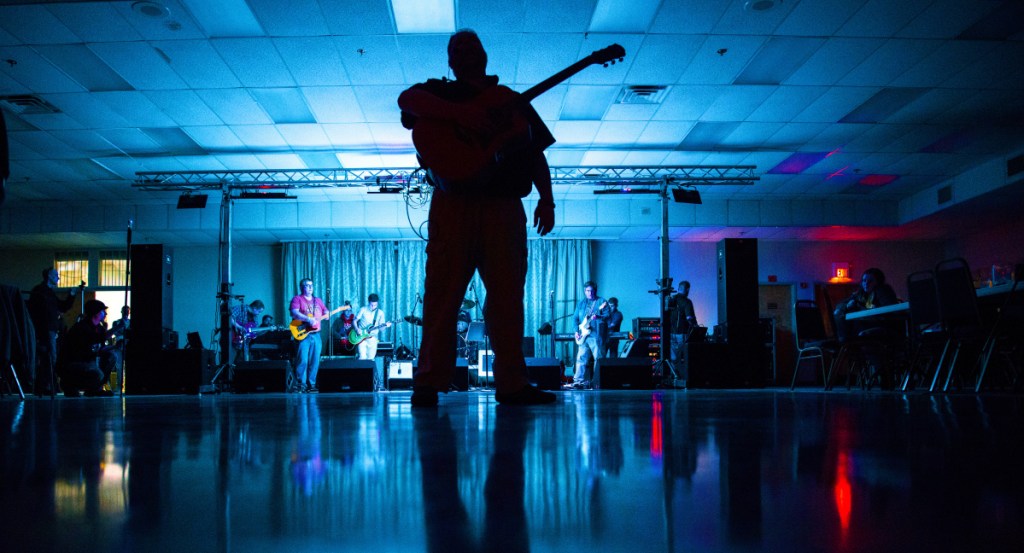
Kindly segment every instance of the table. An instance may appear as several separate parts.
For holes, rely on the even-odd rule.
[[[909,302],[902,302],[897,304],[847,313],[846,318],[847,321],[859,320],[877,318],[895,318],[906,315],[909,311]],[[975,291],[978,298],[988,298],[999,297],[1015,291],[1014,283],[1006,283],[995,286],[980,288]],[[1024,286],[1018,286],[1019,291],[1024,291]]]

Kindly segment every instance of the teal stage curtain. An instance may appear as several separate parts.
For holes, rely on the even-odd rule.
[[[403,322],[406,316],[422,316],[422,306],[416,302],[417,294],[422,295],[426,259],[424,241],[330,241],[326,242],[291,242],[283,244],[282,277],[285,292],[284,305],[297,293],[299,280],[307,276],[314,281],[314,293],[333,309],[350,300],[354,310],[365,303],[370,292],[380,295],[380,305],[389,320],[402,320],[381,339],[418,350],[422,328]],[[536,331],[546,322],[555,319],[556,332],[571,332],[571,315],[582,294],[582,283],[589,279],[592,260],[591,242],[587,240],[559,240],[540,239],[528,241],[528,270],[524,301],[526,306],[524,336],[535,338],[535,356],[542,357],[552,356],[551,336],[539,336]],[[486,291],[476,273],[465,297],[478,305],[468,310],[473,320],[482,320]],[[573,349],[563,344],[555,357],[571,359]]]

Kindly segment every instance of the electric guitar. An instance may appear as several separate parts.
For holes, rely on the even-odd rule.
[[[613,44],[587,56],[522,93],[517,93],[504,86],[492,86],[464,104],[478,106],[488,111],[497,131],[489,134],[476,133],[462,128],[448,120],[419,117],[412,130],[412,139],[422,165],[430,170],[435,180],[452,183],[464,183],[485,182],[504,160],[513,159],[530,144],[530,125],[521,109],[536,97],[591,65],[601,64],[606,66],[624,58],[626,50],[618,44]]]
[[[371,336],[371,332],[378,330],[392,324],[400,322],[398,319],[394,321],[387,321],[383,323],[369,327],[362,332],[361,332],[356,328],[354,326],[348,334],[348,340],[351,346],[355,346]]]
[[[317,317],[315,324],[308,323],[294,318],[289,325],[289,329],[294,339],[300,341],[304,340],[311,332],[318,331],[320,327],[319,322],[328,319],[332,316],[340,312],[351,309],[350,305],[345,305],[337,308],[329,313]]]
[[[592,316],[592,312],[587,315],[579,325],[578,330],[575,334],[575,341],[578,346],[582,346],[582,345],[586,338],[592,331],[589,326]],[[597,308],[597,312],[603,310],[607,305],[607,301],[605,301]]]
[[[247,342],[250,341],[259,334],[269,331],[281,330],[283,328],[276,326],[260,327],[254,322],[248,322],[242,325],[245,331],[235,331],[232,336],[232,340],[235,347],[240,348]]]

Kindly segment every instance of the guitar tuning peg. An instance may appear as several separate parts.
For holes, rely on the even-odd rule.
[[[610,65],[606,62],[607,63],[603,63],[602,66],[606,68]]]

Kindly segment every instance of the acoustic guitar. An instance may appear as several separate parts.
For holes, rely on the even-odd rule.
[[[316,324],[314,325],[294,318],[289,325],[289,329],[294,339],[300,341],[304,340],[311,332],[318,331],[320,327],[319,322],[327,319],[340,312],[351,309],[350,305],[345,305],[339,307],[332,311],[316,318]]]
[[[530,126],[521,109],[536,97],[591,65],[601,64],[606,66],[624,58],[626,50],[618,44],[613,44],[587,56],[522,93],[517,93],[506,87],[496,86],[488,88],[464,104],[479,106],[488,112],[498,131],[490,134],[476,133],[460,127],[451,121],[419,117],[412,130],[412,139],[422,165],[430,170],[433,177],[443,182],[462,183],[486,182],[504,160],[513,159],[530,144]]]

